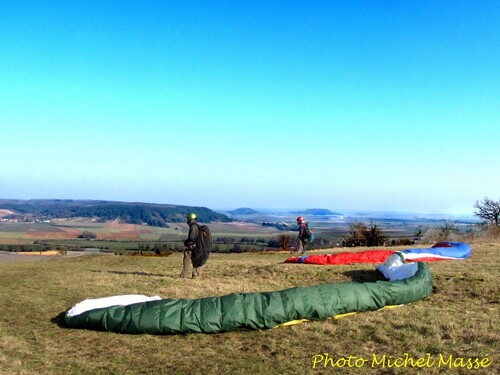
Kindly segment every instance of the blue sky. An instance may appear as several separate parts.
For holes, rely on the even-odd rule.
[[[486,196],[499,200],[500,78],[500,2],[495,0],[441,1],[31,1],[3,0],[0,4],[0,133],[1,144],[0,198],[50,198],[122,200],[204,206],[215,209],[244,207],[263,208],[327,208],[338,211],[347,209],[470,214],[476,201]]]

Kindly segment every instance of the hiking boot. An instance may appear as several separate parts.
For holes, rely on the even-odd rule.
[[[192,278],[196,278],[200,276],[200,273],[199,268],[194,268],[192,274]]]

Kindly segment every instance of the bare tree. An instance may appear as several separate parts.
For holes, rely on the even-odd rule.
[[[420,241],[424,234],[424,230],[423,225],[419,225],[415,228],[414,235],[414,239]]]
[[[450,235],[453,233],[457,232],[458,228],[452,223],[445,223],[444,225],[439,228],[441,236],[442,239],[445,240],[449,239]]]
[[[478,209],[474,214],[485,221],[495,225],[495,227],[499,227],[500,205],[500,201],[496,201],[491,200],[487,197],[485,197],[482,202],[476,201],[474,208]]]
[[[282,234],[278,236],[278,239],[280,248],[284,250],[285,250],[290,246],[291,240],[290,236]]]

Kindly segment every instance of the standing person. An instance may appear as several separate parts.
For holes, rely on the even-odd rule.
[[[200,269],[207,261],[211,251],[211,245],[212,241],[210,231],[206,225],[199,225],[196,220],[196,213],[189,213],[187,216],[187,223],[189,226],[188,238],[184,242],[185,248],[183,262],[183,268],[180,277],[185,279],[188,275],[189,271],[189,263],[191,262],[193,266],[192,278],[197,278],[200,274]]]
[[[297,224],[299,227],[299,234],[298,232],[296,251],[297,253],[304,254],[306,250],[306,246],[308,239],[308,232],[305,220],[302,216],[298,216],[300,217],[297,217]]]

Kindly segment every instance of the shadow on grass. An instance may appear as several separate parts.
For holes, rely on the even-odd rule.
[[[64,318],[68,310],[65,311],[60,313],[55,317],[51,319],[51,322],[59,327],[59,328],[71,330],[69,329],[76,329],[73,327],[71,327],[65,324]],[[96,329],[88,328],[84,327],[86,328],[79,328],[77,329],[82,329],[90,331],[100,331],[103,329]]]
[[[55,317],[51,319],[51,321],[52,323],[57,325],[60,328],[70,328],[65,324],[64,319],[65,315],[67,311],[67,310],[65,311],[60,313]]]
[[[349,270],[351,271],[347,271],[343,272],[343,274],[350,278],[354,282],[367,282],[384,281],[388,281],[385,278],[379,271],[375,270]]]
[[[174,278],[174,276],[173,275],[163,274],[157,274],[139,271],[134,272],[116,271],[108,271],[94,270],[90,270],[90,272],[99,273],[106,273],[122,275],[137,275],[141,276],[160,277],[165,277]]]

